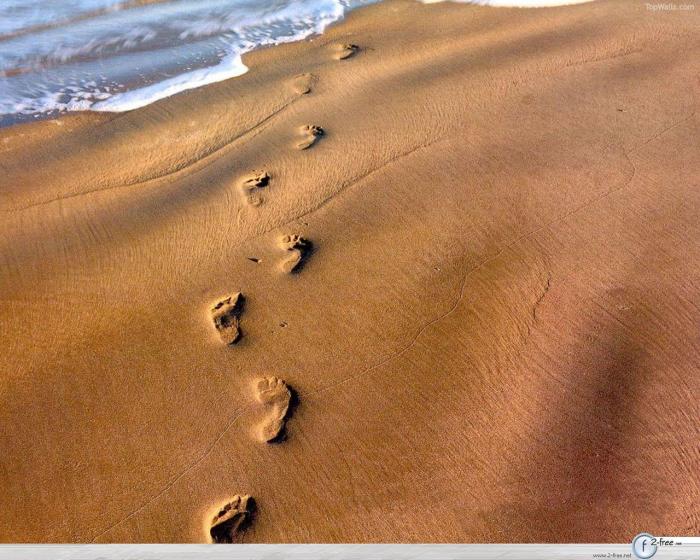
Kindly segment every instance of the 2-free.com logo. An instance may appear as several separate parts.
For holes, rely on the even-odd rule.
[[[648,533],[641,533],[634,537],[632,544],[632,549],[635,556],[640,559],[648,559],[652,557],[656,554],[658,546],[657,545],[657,539]]]

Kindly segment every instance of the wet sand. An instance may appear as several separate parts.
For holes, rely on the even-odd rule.
[[[0,426],[0,541],[19,542],[624,542],[639,532],[688,536],[700,532],[699,366],[700,256],[698,117],[698,12],[649,12],[643,3],[606,1],[551,9],[518,10],[395,0],[358,10],[317,38],[247,54],[248,74],[119,115],[76,115],[0,130]]]

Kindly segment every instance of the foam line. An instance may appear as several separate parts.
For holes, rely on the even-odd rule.
[[[121,112],[136,109],[181,92],[224,80],[244,74],[249,70],[243,62],[240,55],[232,55],[224,58],[217,66],[190,71],[157,83],[137,89],[116,94],[108,99],[93,104],[90,110],[108,112]]]

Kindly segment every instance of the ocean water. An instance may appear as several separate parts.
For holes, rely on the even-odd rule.
[[[326,26],[340,19],[350,10],[378,0],[0,0],[0,126],[78,110],[123,111],[137,108],[182,91],[243,74],[247,70],[240,56],[259,46],[289,42],[323,32]],[[477,4],[526,5],[572,3],[577,0],[477,0]]]

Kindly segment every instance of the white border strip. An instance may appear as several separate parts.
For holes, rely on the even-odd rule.
[[[324,560],[463,560],[467,559],[530,560],[556,559],[577,560],[592,560],[596,558],[635,558],[630,544],[525,544],[427,545],[242,545],[0,545],[0,560],[184,560],[205,558],[215,560]],[[654,558],[666,560],[700,558],[700,548],[693,546],[660,547]]]

